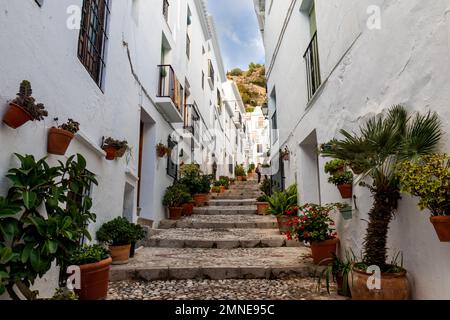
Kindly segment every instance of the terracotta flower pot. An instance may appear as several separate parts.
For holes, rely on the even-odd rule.
[[[191,216],[193,213],[194,203],[190,202],[188,203],[183,204],[183,215],[187,216]]]
[[[128,263],[129,258],[130,254],[130,250],[131,244],[126,244],[128,245],[114,246],[109,246],[110,252],[111,252],[112,264],[116,265],[120,264],[124,264]]]
[[[160,158],[164,157],[166,154],[166,150],[164,149],[157,149],[157,156]]]
[[[172,220],[177,220],[181,219],[183,210],[183,207],[170,207],[169,210],[169,219]]]
[[[195,194],[193,197],[193,198],[195,202],[197,207],[201,207],[204,206],[204,205],[206,201],[206,195],[204,194]]]
[[[116,157],[119,158],[123,157],[125,154],[127,150],[126,146],[125,148],[118,149],[116,153]]]
[[[108,146],[103,149],[106,153],[106,159],[109,160],[115,160],[117,155],[117,149],[111,146]]]
[[[283,234],[287,233],[290,229],[288,222],[292,219],[288,216],[277,216],[277,220],[279,229],[280,229],[280,233]]]
[[[430,218],[430,220],[434,227],[438,236],[438,237],[441,242],[450,242],[450,216],[435,216]]]
[[[337,186],[340,192],[343,199],[351,199],[352,197],[352,184],[342,184],[344,185],[339,185]]]
[[[328,259],[332,259],[333,257],[333,253],[336,254],[337,249],[337,245],[339,241],[337,237],[334,239],[318,242],[312,242],[311,245],[311,250],[314,263],[314,264],[319,265],[323,260]]]
[[[267,202],[257,202],[257,213],[260,215],[266,215],[268,207],[269,207],[269,203]]]
[[[241,176],[237,176],[236,179],[238,181],[242,181],[243,179],[243,177]]]
[[[96,263],[82,265],[80,266],[81,276],[81,288],[74,291],[79,297],[80,300],[101,300],[106,298],[108,289],[109,279],[110,266],[112,262],[112,258],[110,257],[106,259]]]
[[[5,124],[14,129],[15,129],[21,126],[32,119],[32,117],[29,112],[28,112],[23,108],[17,104],[10,102],[10,107],[4,116],[3,121]]]
[[[74,134],[68,131],[62,129],[56,128],[50,128],[48,134],[47,152],[51,154],[60,155],[64,155],[74,136]]]
[[[225,190],[225,186],[220,186],[220,193],[225,193],[226,189]]]
[[[380,289],[376,289],[370,290],[367,285],[369,279],[370,284],[372,281],[368,278],[374,276],[361,270],[354,268],[349,276],[349,282],[351,294],[354,300],[406,300],[410,299],[410,287],[406,271],[401,273],[381,273],[381,285]]]

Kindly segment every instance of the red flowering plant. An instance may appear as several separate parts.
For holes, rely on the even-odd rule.
[[[299,214],[291,219],[288,223],[290,227],[290,231],[287,233],[287,237],[290,241],[294,238],[300,241],[304,241],[309,243],[314,242],[319,242],[334,239],[338,236],[335,230],[335,224],[330,216],[330,212],[338,208],[337,204],[330,204],[323,206],[312,204],[306,204],[306,205],[299,207]]]

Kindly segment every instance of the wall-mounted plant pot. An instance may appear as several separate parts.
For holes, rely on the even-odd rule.
[[[114,246],[109,246],[110,252],[111,252],[112,264],[116,265],[127,264],[130,256],[131,243],[126,245]]]
[[[327,259],[331,259],[333,258],[333,254],[336,254],[337,249],[337,245],[340,239],[336,238],[334,239],[319,242],[315,242],[311,243],[311,250],[314,263],[314,264],[318,265],[323,261]]]
[[[103,149],[106,153],[106,159],[112,161],[110,160],[115,160],[117,155],[117,151],[118,151],[116,148],[109,146],[105,147]]]
[[[81,282],[81,286],[79,290],[76,289],[75,292],[79,297],[80,300],[101,300],[106,299],[108,290],[109,278],[110,266],[112,262],[112,258],[110,257],[106,259],[96,263],[86,264],[80,266],[81,277],[80,278]]]
[[[169,210],[169,219],[172,220],[177,220],[181,219],[183,210],[183,207],[170,207]]]
[[[350,220],[352,219],[352,215],[353,209],[350,207],[345,207],[341,209],[340,208],[340,212],[344,220]]]
[[[337,186],[343,199],[351,199],[352,197],[352,188],[353,188],[352,184],[342,184],[344,185],[339,185]]]
[[[127,150],[127,148],[120,148],[122,149],[118,149],[116,153],[116,158],[122,158],[125,154]]]
[[[260,215],[265,215],[267,214],[267,210],[269,206],[269,203],[267,202],[257,202],[257,213]]]
[[[32,119],[32,115],[23,108],[17,104],[15,103],[10,103],[8,111],[4,114],[3,122],[10,127],[14,129],[15,129],[21,126]]]
[[[159,158],[163,158],[166,154],[166,150],[158,149],[157,151],[157,155]]]
[[[450,216],[435,216],[430,218],[430,220],[434,227],[440,241],[443,242],[450,242]]]
[[[353,300],[406,300],[410,299],[410,287],[406,272],[396,273],[381,273],[381,289],[370,290],[367,285],[369,278],[374,276],[371,274],[367,274],[365,271],[354,268],[349,276],[350,289]]]
[[[74,136],[74,134],[68,131],[62,129],[56,128],[50,128],[48,132],[47,152],[51,154],[60,155],[64,155],[66,152]]]

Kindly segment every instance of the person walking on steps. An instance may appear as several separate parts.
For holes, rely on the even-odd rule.
[[[258,184],[261,183],[261,165],[259,162],[256,168],[256,173],[258,177]]]

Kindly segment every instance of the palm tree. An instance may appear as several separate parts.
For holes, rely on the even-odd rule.
[[[361,175],[361,179],[369,176],[372,180],[372,184],[360,183],[369,188],[374,198],[373,205],[369,213],[369,220],[364,245],[364,254],[362,262],[368,266],[373,265],[379,266],[383,272],[387,272],[390,267],[387,263],[387,237],[389,226],[397,208],[400,197],[399,181],[396,172],[397,165],[406,160],[413,160],[423,155],[434,152],[442,136],[441,123],[436,113],[410,115],[405,107],[398,105],[390,108],[386,115],[376,116],[367,121],[365,125],[361,126],[359,134],[349,132],[344,130],[339,131],[345,138],[341,140],[332,140],[322,152],[323,156],[345,160],[354,172]]]

